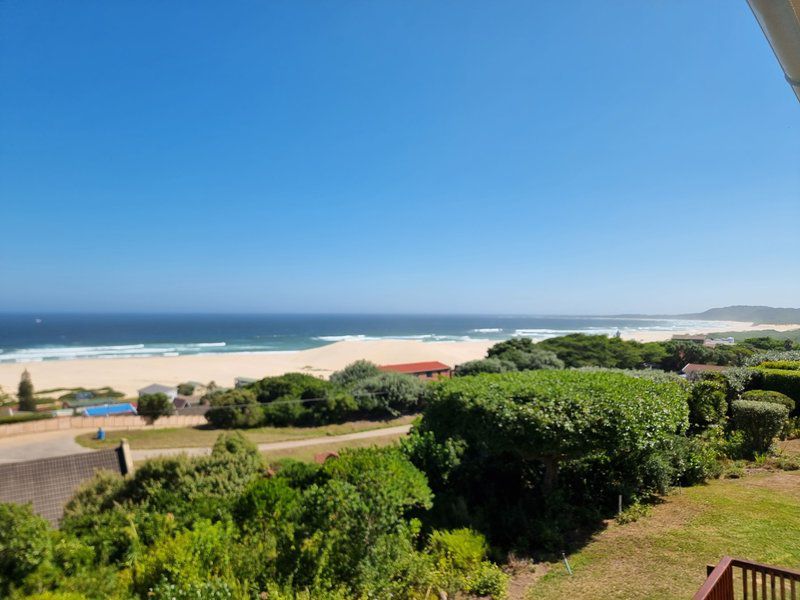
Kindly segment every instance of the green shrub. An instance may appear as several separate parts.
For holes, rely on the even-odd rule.
[[[515,369],[521,371],[545,369],[564,369],[564,362],[553,352],[536,344],[529,338],[513,338],[494,345],[487,351],[487,359],[496,359],[507,365],[514,365]]]
[[[666,443],[686,430],[688,418],[688,385],[665,377],[659,380],[608,371],[542,370],[456,378],[432,383],[428,403],[418,428],[405,448],[419,467],[431,469],[430,482],[436,494],[436,507],[448,524],[471,526],[487,535],[495,545],[531,546],[560,545],[559,532],[578,524],[574,520],[600,518],[620,492],[628,499],[663,491],[672,481],[675,471]]]
[[[465,362],[456,366],[454,372],[454,376],[466,376],[484,373],[500,373],[517,370],[515,364],[509,361],[503,360],[499,358],[488,358]]]
[[[768,361],[762,362],[759,366],[765,369],[792,370],[800,370],[800,360],[777,360],[773,361]]]
[[[800,371],[792,369],[772,369],[759,366],[756,370],[758,378],[758,387],[767,390],[779,392],[793,399],[796,403],[800,403]]]
[[[168,396],[163,393],[156,393],[154,394],[146,394],[139,397],[137,405],[137,412],[140,416],[149,417],[155,420],[162,416],[167,416],[173,414],[175,410],[174,406]]]
[[[790,412],[793,412],[795,408],[795,401],[791,398],[779,392],[768,390],[750,390],[742,394],[741,399],[744,400],[780,404],[786,407]]]
[[[187,383],[182,383],[177,386],[177,390],[178,394],[185,396],[190,396],[194,393],[195,387],[193,384]]]
[[[507,588],[510,577],[498,566],[488,561],[484,561],[466,577],[465,591],[478,596],[483,597],[487,596],[495,600],[504,600],[507,596]]]
[[[426,389],[426,384],[419,378],[403,374],[386,372],[360,381],[352,389],[352,393],[360,409],[375,413],[381,416],[397,416],[421,411],[423,395]]]
[[[363,380],[378,376],[381,372],[377,365],[367,360],[359,360],[348,365],[341,370],[333,373],[329,379],[331,383],[344,387],[349,387]]]
[[[648,504],[644,504],[636,500],[635,502],[623,509],[616,517],[616,522],[621,525],[627,524],[635,522],[644,517],[649,516],[652,512],[652,506]]]
[[[485,537],[476,531],[466,528],[452,530],[435,530],[431,533],[428,543],[427,551],[437,562],[446,563],[448,567],[464,572],[474,569],[485,559],[489,549]]]
[[[0,424],[5,424],[23,422],[53,418],[52,413],[40,413],[35,412],[31,413],[19,413],[8,416],[0,417]]]
[[[758,453],[765,453],[771,451],[774,439],[780,432],[788,416],[788,409],[780,404],[743,400],[733,401],[731,409],[733,427],[741,432],[743,436],[743,451],[751,457]]]
[[[33,513],[30,505],[6,504],[0,503],[0,597],[4,596],[12,585],[19,585],[24,578],[51,558],[52,551],[51,531],[47,522]]]
[[[694,429],[701,430],[723,421],[727,412],[727,404],[726,389],[724,385],[715,381],[707,380],[701,380],[692,384],[688,402],[690,423]]]

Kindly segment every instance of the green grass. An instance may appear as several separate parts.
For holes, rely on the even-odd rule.
[[[724,554],[797,569],[800,563],[800,472],[754,472],[742,479],[713,481],[706,485],[679,490],[666,498],[665,502],[654,507],[652,513],[636,522],[623,525],[612,523],[581,550],[568,557],[575,574],[569,577],[562,562],[549,565],[549,572],[528,589],[529,600],[610,598],[626,599],[633,598],[660,599],[691,598],[705,579],[705,565],[717,563]]]
[[[309,462],[314,460],[315,455],[327,452],[338,452],[345,448],[384,447],[393,444],[403,437],[403,434],[389,434],[389,435],[373,438],[330,443],[291,449],[264,452],[263,454],[269,462],[274,462],[282,459],[291,458],[297,460]]]
[[[115,431],[107,432],[105,441],[94,440],[95,432],[87,433],[76,437],[76,441],[83,446],[96,449],[116,447],[123,437],[129,441],[131,449],[147,449],[205,447],[212,446],[223,430],[200,427]],[[387,421],[359,421],[316,427],[266,427],[238,430],[255,443],[264,443],[324,436],[333,436],[406,424],[413,422],[414,416],[407,416]]]

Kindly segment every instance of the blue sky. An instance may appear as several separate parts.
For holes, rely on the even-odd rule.
[[[744,0],[493,2],[361,1],[357,2],[2,2],[0,10],[0,310],[434,312],[596,313],[632,311],[679,312],[737,303],[800,306],[800,109]]]

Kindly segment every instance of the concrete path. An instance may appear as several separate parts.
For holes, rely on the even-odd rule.
[[[91,449],[83,447],[75,442],[75,437],[95,429],[70,429],[69,430],[55,431],[36,433],[0,438],[0,464],[6,463],[61,456],[79,453],[91,452]]]
[[[0,438],[0,464],[5,463],[60,456],[93,451],[76,443],[74,437],[96,429],[73,429],[61,431],[55,431]],[[364,431],[334,436],[324,436],[259,444],[258,448],[262,451],[284,450],[303,447],[405,434],[410,430],[411,425],[402,425],[393,427]],[[183,453],[194,456],[211,454],[211,447],[191,447],[187,448],[173,448],[133,450],[131,454],[134,461],[141,461],[160,456],[178,455]]]
[[[327,444],[405,434],[409,432],[411,425],[402,425],[393,427],[364,431],[334,436],[326,436],[259,444],[258,448],[261,452],[290,449]],[[132,457],[135,462],[141,461],[160,456],[178,455],[184,453],[192,456],[207,455],[211,453],[211,447],[192,447],[190,448],[176,448],[132,450]]]

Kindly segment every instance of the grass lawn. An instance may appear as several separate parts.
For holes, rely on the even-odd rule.
[[[575,574],[568,576],[562,563],[551,564],[548,573],[529,588],[527,594],[528,600],[609,598],[626,599],[660,599],[691,598],[705,579],[705,564],[716,564],[724,554],[795,569],[800,568],[800,472],[753,472],[742,479],[715,480],[706,485],[679,490],[667,497],[663,503],[654,507],[652,513],[636,522],[625,525],[611,524],[580,551],[568,557]]]
[[[200,427],[112,431],[106,432],[106,440],[102,441],[94,440],[95,432],[87,433],[76,437],[76,441],[83,446],[96,449],[116,447],[122,438],[127,438],[132,449],[184,448],[212,446],[223,430]],[[359,421],[316,427],[266,427],[238,430],[255,443],[264,443],[324,436],[333,436],[369,430],[378,429],[412,423],[415,417],[405,416],[400,418],[387,421]],[[325,451],[320,449],[312,452],[312,458],[314,453]],[[320,445],[313,448],[324,448]]]
[[[291,449],[264,452],[263,454],[269,462],[273,462],[287,458],[308,462],[313,461],[315,455],[327,452],[338,452],[345,448],[385,447],[398,441],[404,434],[391,434],[380,437],[331,443]]]

